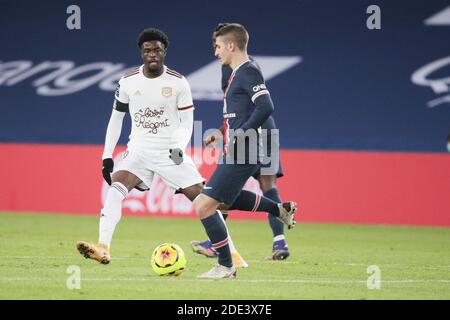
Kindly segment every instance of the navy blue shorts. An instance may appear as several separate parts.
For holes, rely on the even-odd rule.
[[[278,162],[278,166],[272,166],[273,162],[271,159],[269,162],[265,161],[261,165],[261,170],[259,170],[252,176],[256,179],[261,175],[276,175],[277,178],[280,178],[284,176],[284,173],[282,168],[280,155],[279,148],[279,134],[274,132],[270,132],[272,133],[267,135],[267,143],[263,144],[262,155],[263,153],[264,158],[268,158],[270,159],[273,155],[274,161]],[[274,150],[272,150],[272,136],[275,137],[276,135],[276,139],[274,142]]]
[[[279,162],[278,169],[276,168],[274,168],[270,170],[264,170],[264,168],[271,168],[271,166],[272,162],[271,162],[267,164],[262,164],[261,163],[260,168],[255,174],[251,175],[256,179],[258,179],[259,176],[264,175],[272,175],[276,174],[276,178],[280,178],[284,176],[284,173],[281,164],[281,159],[277,162]],[[261,169],[263,169],[262,173],[261,174]]]
[[[231,205],[233,204],[244,186],[248,179],[261,169],[259,164],[218,164],[212,176],[203,190],[202,193],[218,201]]]

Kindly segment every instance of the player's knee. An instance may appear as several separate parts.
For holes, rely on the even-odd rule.
[[[264,193],[268,191],[273,188],[276,188],[276,176],[274,175],[261,175],[258,177],[258,181],[260,186],[261,191]]]
[[[218,207],[217,209],[220,210],[228,210],[231,206],[227,204],[223,203],[221,203]]]
[[[200,194],[199,196],[195,198],[194,203],[195,212],[196,212],[200,219],[204,219],[213,214],[214,214],[215,210],[214,205],[208,201],[208,200],[204,195]]]
[[[182,190],[183,194],[189,199],[192,201],[202,192],[203,188],[203,184],[199,184],[201,183],[194,185],[193,185],[189,187]]]
[[[201,219],[202,219],[207,215],[208,209],[208,205],[203,202],[197,199],[194,201],[194,205],[195,211],[199,217]]]
[[[118,182],[125,186],[129,192],[136,186],[142,182],[138,177],[131,173],[127,171],[116,171],[112,176],[112,182]]]

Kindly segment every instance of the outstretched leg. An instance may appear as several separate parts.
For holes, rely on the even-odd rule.
[[[101,211],[99,225],[99,239],[98,243],[91,243],[84,241],[77,241],[77,250],[86,258],[93,259],[103,264],[108,264],[111,260],[110,253],[111,242],[116,226],[121,218],[122,201],[127,196],[129,191],[142,182],[140,179],[133,174],[127,171],[117,171],[112,177],[112,182],[107,194],[103,208]]]
[[[256,211],[267,212],[275,218],[279,220],[283,223],[287,225],[289,230],[295,226],[296,222],[294,218],[294,214],[297,210],[296,203],[292,202],[278,203],[264,196],[259,195],[253,192],[246,190],[242,190],[236,199],[233,203],[228,209],[231,210]]]

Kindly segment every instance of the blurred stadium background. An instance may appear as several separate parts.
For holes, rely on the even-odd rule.
[[[92,215],[92,223],[94,227],[106,188],[101,176],[101,155],[116,82],[129,69],[141,63],[136,44],[138,33],[146,27],[156,27],[166,32],[171,42],[165,64],[186,76],[190,82],[196,107],[195,116],[205,130],[219,126],[221,114],[220,66],[214,57],[210,40],[212,31],[218,22],[239,22],[246,26],[250,34],[249,51],[261,65],[276,108],[274,115],[280,129],[284,177],[278,181],[282,198],[296,200],[300,205],[299,221],[314,223],[369,224],[445,227],[441,232],[447,237],[450,224],[450,155],[447,150],[447,137],[450,133],[450,9],[448,1],[284,1],[159,1],[48,1],[37,3],[19,0],[1,3],[0,95],[1,99],[0,132],[0,210],[9,214],[0,215],[4,230],[8,230],[7,221],[18,212]],[[148,193],[132,192],[123,204],[126,216],[195,218],[191,203],[179,195],[171,195],[161,181],[157,181]],[[66,8],[73,3],[81,7],[81,30],[68,30]],[[369,30],[366,25],[368,5],[377,4],[381,10],[381,30]],[[249,215],[238,211],[230,219],[265,219],[264,215]],[[124,150],[130,121],[123,128],[119,151]],[[201,172],[208,178],[215,166],[198,163]],[[193,151],[198,153],[201,147],[196,139],[193,143]],[[247,188],[257,190],[257,182],[249,181]],[[450,265],[448,249],[441,262]],[[2,243],[10,244],[4,233]]]

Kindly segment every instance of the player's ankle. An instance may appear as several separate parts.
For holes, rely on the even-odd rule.
[[[109,251],[109,248],[107,244],[103,243],[98,243],[98,247],[99,247],[104,250]]]

